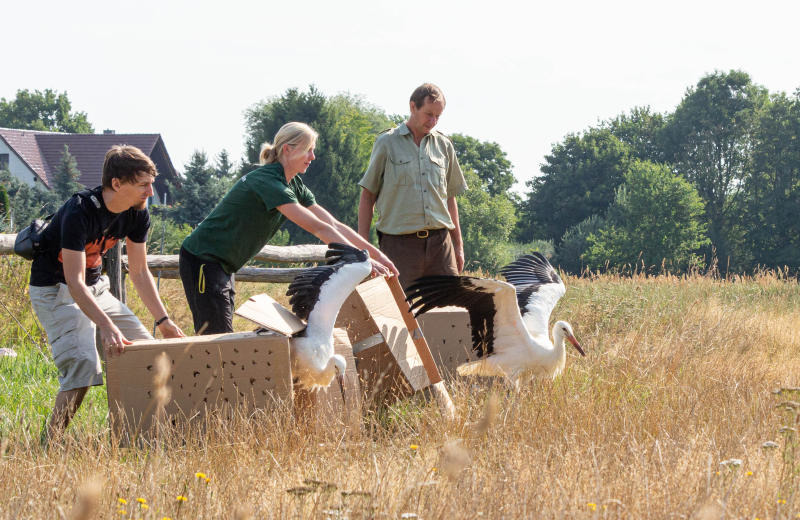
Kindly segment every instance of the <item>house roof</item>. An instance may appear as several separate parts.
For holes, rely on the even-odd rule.
[[[74,157],[81,175],[78,182],[88,187],[101,185],[102,168],[106,152],[114,145],[123,144],[135,146],[140,149],[153,160],[160,174],[175,181],[177,175],[160,134],[77,134],[0,128],[0,136],[20,157],[39,178],[45,186],[51,187],[53,176],[63,154],[64,146],[68,146],[70,154]],[[163,184],[163,178],[159,174],[156,184]]]

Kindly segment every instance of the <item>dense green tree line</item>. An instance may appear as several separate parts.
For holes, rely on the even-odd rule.
[[[520,237],[553,240],[560,264],[577,273],[584,268],[620,267],[636,265],[655,272],[663,267],[679,272],[691,266],[708,267],[716,265],[733,272],[748,272],[759,267],[777,268],[786,266],[796,271],[800,266],[800,239],[797,218],[800,201],[800,92],[772,94],[754,83],[744,71],[710,73],[689,89],[672,113],[654,114],[647,108],[638,108],[576,134],[571,134],[553,148],[542,167],[542,175],[528,182],[526,195],[520,206]],[[638,170],[653,171],[659,165],[659,183],[674,184],[668,191],[632,184]],[[650,195],[638,202],[643,212],[619,210],[633,203],[632,194],[643,189]],[[697,200],[684,190],[687,186],[696,192]],[[674,179],[663,178],[667,171]]]
[[[526,183],[524,194],[513,192],[514,169],[500,145],[460,134],[450,135],[470,189],[458,198],[468,267],[493,272],[519,254],[536,248],[552,256],[564,269],[577,273],[587,268],[680,272],[717,266],[736,272],[747,272],[760,266],[800,268],[800,92],[771,94],[743,72],[735,71],[710,73],[688,89],[673,112],[655,114],[649,107],[638,107],[579,132],[569,134],[546,155],[540,174]],[[245,113],[245,155],[235,164],[224,150],[211,161],[205,153],[197,150],[184,167],[179,181],[171,185],[170,205],[155,212],[150,248],[154,253],[163,233],[167,252],[174,252],[193,225],[199,223],[240,176],[256,167],[261,143],[271,140],[278,128],[287,121],[305,121],[319,132],[315,160],[303,178],[323,206],[348,225],[357,225],[358,181],[365,170],[376,135],[404,120],[404,115],[388,114],[355,95],[325,96],[313,86],[306,90],[294,89],[252,105]],[[57,129],[91,128],[84,113],[71,114],[66,94],[20,91],[15,101],[0,100],[0,126]],[[22,223],[58,204],[57,199],[74,188],[75,173],[66,149],[53,194],[15,183],[2,173],[11,212]],[[272,242],[279,244],[313,242],[314,238],[290,223]]]

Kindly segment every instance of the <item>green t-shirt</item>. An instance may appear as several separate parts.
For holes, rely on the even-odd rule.
[[[296,174],[287,184],[282,164],[270,163],[250,172],[239,179],[214,209],[183,242],[183,247],[189,252],[203,259],[219,263],[228,274],[234,273],[247,263],[272,237],[286,219],[276,208],[282,204],[297,203],[307,207],[315,204],[315,197]]]

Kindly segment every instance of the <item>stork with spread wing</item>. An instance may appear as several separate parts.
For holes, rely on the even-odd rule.
[[[325,257],[329,258],[328,264],[312,268],[296,277],[287,290],[293,312],[299,317],[307,321],[307,327],[292,338],[290,342],[292,371],[293,377],[302,388],[311,389],[327,387],[336,375],[344,375],[346,364],[344,357],[334,353],[333,340],[333,328],[341,306],[358,284],[371,273],[372,268],[367,251],[338,243],[331,243]]]
[[[501,270],[508,282],[465,276],[431,276],[418,279],[407,290],[407,298],[416,316],[436,307],[459,306],[468,309],[472,329],[473,349],[481,359],[458,366],[459,375],[504,376],[518,389],[521,374],[529,370],[539,377],[555,378],[563,371],[566,359],[565,340],[569,341],[581,355],[586,355],[575,337],[570,324],[565,321],[557,321],[553,328],[553,342],[549,338],[548,327],[550,315],[557,302],[566,293],[563,281],[543,255],[535,253],[521,257]]]

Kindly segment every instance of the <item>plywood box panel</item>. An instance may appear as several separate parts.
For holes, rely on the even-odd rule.
[[[384,278],[377,277],[360,284],[342,306],[337,321],[337,326],[346,329],[356,357],[356,365],[361,378],[364,394],[368,397],[393,395],[397,397],[415,392],[430,385],[428,375],[407,328],[397,302]]]
[[[154,379],[158,370],[156,359],[163,353],[167,356],[169,369],[166,381],[171,396],[163,411],[175,422],[202,418],[208,410],[225,407],[241,409],[245,411],[272,406],[276,401],[292,399],[292,392],[289,351],[289,338],[270,332],[260,334],[246,332],[137,342],[127,347],[123,355],[110,358],[107,362],[107,387],[112,429],[118,434],[146,433],[150,429],[157,406],[156,398],[157,390]]]
[[[440,372],[447,377],[455,377],[457,374],[456,370],[459,365],[478,359],[472,348],[472,338],[468,312],[464,309],[459,307],[445,307],[433,309],[417,317],[421,329]]]

